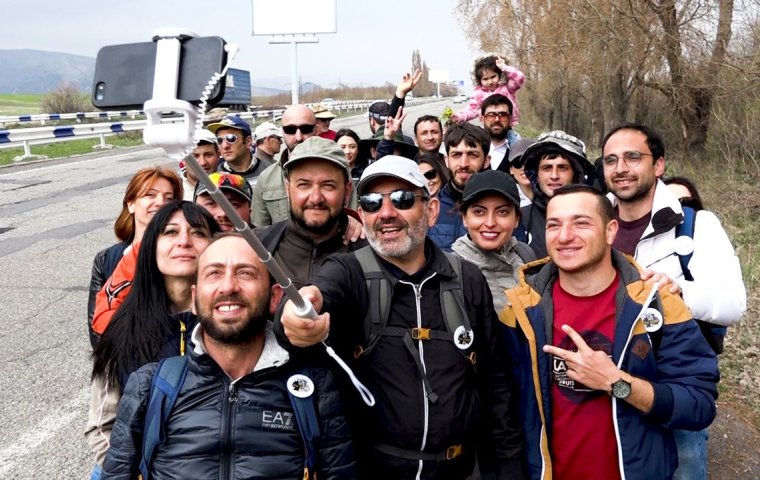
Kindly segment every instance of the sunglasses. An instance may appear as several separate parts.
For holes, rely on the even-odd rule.
[[[217,137],[217,141],[220,145],[224,141],[225,141],[230,144],[232,144],[236,143],[239,138],[239,136],[235,134],[225,134],[227,135],[219,136]]]
[[[507,112],[489,112],[484,115],[484,117],[489,120],[499,119],[503,118],[508,119],[510,118],[510,114]]]
[[[391,192],[377,193],[370,193],[359,196],[359,205],[364,212],[371,213],[379,211],[382,206],[383,200],[386,196],[390,197],[391,202],[394,207],[399,210],[406,210],[410,209],[414,206],[416,198],[427,198],[426,196],[417,194],[415,192],[407,190],[396,190]]]
[[[285,134],[292,135],[296,134],[297,131],[300,130],[302,134],[311,134],[315,128],[315,124],[306,124],[302,125],[282,125],[282,129]]]
[[[436,170],[430,170],[423,173],[423,175],[424,177],[429,180],[433,180],[438,177],[438,174]]]

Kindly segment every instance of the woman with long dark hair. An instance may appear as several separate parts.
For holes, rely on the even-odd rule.
[[[109,443],[111,429],[116,416],[116,408],[123,388],[129,375],[143,365],[157,361],[164,357],[185,354],[191,331],[197,321],[191,311],[191,286],[194,282],[197,269],[197,260],[219,228],[211,215],[201,207],[187,201],[171,201],[157,212],[145,231],[137,260],[133,284],[130,292],[114,315],[93,352],[92,390],[90,412],[85,435],[96,456],[96,470],[102,465]]]
[[[169,201],[182,198],[182,182],[175,172],[167,168],[155,166],[139,170],[132,178],[127,186],[122,202],[122,209],[114,224],[114,233],[119,242],[97,253],[93,262],[88,301],[88,326],[91,343],[94,349],[99,337],[92,329],[97,295],[113,272],[119,260],[141,241],[146,228],[154,214]]]

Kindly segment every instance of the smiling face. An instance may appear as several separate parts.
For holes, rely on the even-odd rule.
[[[488,194],[470,203],[463,215],[463,222],[473,242],[481,249],[487,251],[498,251],[508,242],[519,221],[519,216],[516,206],[502,195],[494,194]]]
[[[174,191],[170,182],[164,178],[159,177],[138,197],[133,201],[127,203],[128,211],[134,216],[136,231],[144,231],[150,221],[158,210],[165,204],[174,199]]]
[[[609,137],[604,146],[603,153],[604,157],[615,155],[619,160],[613,165],[604,164],[604,172],[605,182],[608,188],[618,199],[622,203],[650,203],[654,196],[657,179],[664,174],[664,158],[653,159],[652,153],[647,144],[647,139],[644,133],[631,129],[621,129]],[[626,152],[639,152],[645,156],[634,166],[629,166],[624,159]]]
[[[307,159],[298,162],[289,169],[286,184],[290,206],[290,214],[292,219],[305,230],[319,236],[332,234],[336,229],[344,207],[348,202],[351,189],[351,182],[347,179],[345,170],[340,169],[335,163],[326,160],[316,159]]]
[[[539,162],[537,170],[537,178],[540,189],[547,197],[553,196],[554,191],[562,186],[572,183],[574,173],[570,160],[560,155],[553,154],[544,156]]]
[[[611,266],[610,254],[611,246],[617,232],[617,221],[611,220],[605,224],[600,211],[599,200],[592,194],[583,192],[562,195],[548,202],[546,216],[546,240],[549,256],[561,272],[575,274],[592,274],[607,265]]]
[[[272,289],[268,272],[259,258],[242,237],[232,236],[218,239],[206,249],[198,263],[198,273],[196,285],[192,287],[194,311],[198,317],[205,335],[222,344],[239,344],[248,342],[264,329],[267,321],[282,296],[280,289]]]
[[[209,193],[202,193],[196,197],[195,203],[204,208],[212,215],[219,225],[222,232],[230,232],[235,231],[235,226],[223,210]],[[249,201],[240,194],[232,192],[227,189],[222,189],[221,191],[241,218],[245,221],[249,221],[251,213],[251,206]]]
[[[424,201],[420,198],[416,198],[412,208],[405,210],[397,209],[392,203],[389,195],[384,195],[380,209],[375,212],[366,212],[360,208],[359,212],[365,228],[367,239],[371,246],[378,254],[387,259],[397,259],[405,262],[421,255],[424,259],[424,242],[428,228],[435,224],[438,214],[438,200],[434,198]],[[367,187],[363,193],[386,193],[398,190],[410,190],[421,196],[423,191],[401,180],[390,177],[385,177],[377,180]]]
[[[182,212],[177,210],[170,218],[163,230],[159,235],[156,245],[156,258],[158,269],[165,277],[182,278],[189,278],[195,276],[198,258],[208,245],[212,234],[205,228],[191,226],[186,220]]]

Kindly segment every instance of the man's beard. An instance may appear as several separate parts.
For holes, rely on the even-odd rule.
[[[366,228],[366,234],[367,240],[373,250],[383,257],[403,259],[407,257],[419,247],[425,240],[427,232],[427,213],[424,213],[415,225],[410,225],[402,220],[383,222],[379,219],[373,226],[373,228]],[[378,238],[377,231],[379,228],[390,226],[402,228],[406,227],[406,238],[393,243],[384,243]]]
[[[340,219],[340,215],[332,215],[327,208],[329,214],[328,218],[321,224],[309,224],[304,217],[303,212],[306,208],[302,209],[300,217],[291,207],[290,212],[290,217],[300,228],[316,235],[324,235],[332,231],[332,230],[338,223]]]
[[[502,127],[500,132],[493,132],[491,127],[488,127],[487,130],[491,139],[494,140],[504,140],[506,137],[507,139],[509,127]]]
[[[256,311],[254,311],[245,324],[236,328],[223,328],[217,325],[213,319],[213,310],[208,312],[201,308],[196,300],[196,311],[198,320],[202,326],[204,333],[221,344],[230,345],[237,345],[246,344],[259,335],[265,329],[268,320],[267,315],[266,304],[261,305]],[[214,302],[219,302],[227,300],[233,300],[249,308],[249,303],[236,294],[218,298]]]

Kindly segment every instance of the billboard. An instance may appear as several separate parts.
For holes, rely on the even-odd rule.
[[[449,71],[447,70],[434,69],[430,69],[428,74],[428,78],[430,82],[437,83],[447,83],[449,80]]]
[[[337,33],[337,13],[336,0],[252,0],[252,35],[316,34],[323,33]]]

